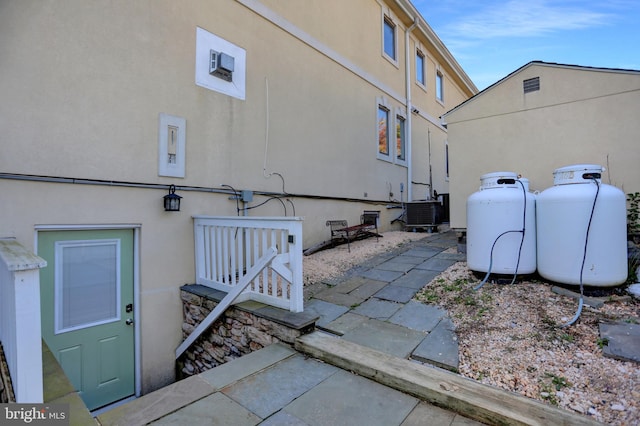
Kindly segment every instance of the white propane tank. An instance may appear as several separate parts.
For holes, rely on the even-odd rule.
[[[535,196],[528,191],[528,180],[519,182],[517,174],[510,172],[495,172],[482,175],[480,190],[467,198],[467,265],[471,270],[499,274],[528,274],[536,271],[536,245]],[[521,252],[522,232],[524,223],[525,234]]]
[[[601,165],[581,164],[558,168],[554,173],[554,186],[543,191],[537,198],[537,246],[538,272],[542,277],[556,282],[579,286],[588,228],[589,227],[588,241],[582,276],[583,285],[604,287],[618,285],[624,283],[627,277],[626,202],[624,192],[613,186],[601,183],[601,173],[605,170]],[[594,201],[597,192],[597,200],[594,208]]]

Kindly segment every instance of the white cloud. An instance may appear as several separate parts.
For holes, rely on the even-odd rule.
[[[612,15],[591,10],[584,7],[572,6],[568,3],[561,4],[557,2],[551,3],[545,0],[511,0],[504,3],[494,3],[485,9],[463,18],[457,22],[446,28],[445,32],[451,36],[456,38],[479,41],[485,39],[511,37],[528,37],[544,35],[558,31],[582,29],[612,24]]]

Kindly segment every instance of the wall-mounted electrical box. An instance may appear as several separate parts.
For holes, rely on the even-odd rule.
[[[197,28],[196,34],[195,83],[201,87],[243,100],[245,99],[246,62],[246,50],[201,28]]]
[[[210,50],[209,73],[222,79],[229,82],[232,81],[232,74],[234,70],[234,59],[233,57],[222,52],[218,52],[214,50]]]
[[[158,175],[185,178],[186,129],[186,121],[183,117],[178,117],[163,113],[159,114],[158,146],[159,158]]]

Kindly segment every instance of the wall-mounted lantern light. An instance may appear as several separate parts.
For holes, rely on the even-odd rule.
[[[164,199],[164,205],[165,211],[180,211],[180,204],[181,196],[175,194],[175,185],[171,184],[169,188],[169,193],[163,197]]]

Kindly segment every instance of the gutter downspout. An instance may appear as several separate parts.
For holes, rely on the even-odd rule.
[[[418,24],[418,18],[414,17],[413,23],[405,32],[405,69],[406,91],[406,123],[407,127],[406,132],[406,150],[407,172],[407,202],[413,201],[412,174],[412,111],[411,96],[410,49],[410,34]]]

